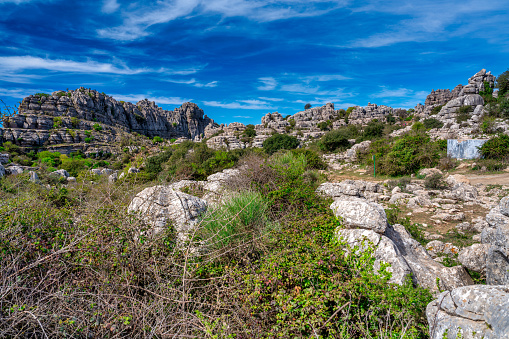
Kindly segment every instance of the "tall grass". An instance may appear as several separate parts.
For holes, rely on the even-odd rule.
[[[251,191],[244,191],[246,192],[236,193],[227,198],[222,204],[210,210],[205,217],[202,223],[200,234],[202,238],[207,239],[207,248],[210,250],[230,250],[243,244],[250,243],[250,247],[254,247],[259,250],[268,239],[269,232],[275,228],[276,224],[269,219],[268,214],[269,207],[267,202],[260,193]]]

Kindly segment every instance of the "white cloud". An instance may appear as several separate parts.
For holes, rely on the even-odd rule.
[[[333,81],[344,80],[348,80],[352,78],[344,76],[343,75],[327,74],[322,74],[324,75],[320,75],[308,76],[302,78],[302,79],[307,82],[315,81],[322,82]]]
[[[257,86],[258,90],[267,91],[274,90],[276,87],[278,83],[275,78],[271,77],[263,77],[258,79],[263,85],[262,85],[258,87]]]
[[[116,12],[120,6],[120,4],[116,1],[118,0],[106,0],[103,2],[102,11],[103,13],[110,14]]]
[[[265,109],[269,110],[275,108],[269,103],[264,101],[258,100],[238,100],[238,101],[227,103],[215,101],[204,101],[204,104],[210,106],[215,107],[219,107],[229,109],[255,110]]]
[[[461,3],[454,0],[435,1],[431,0],[422,0],[418,2],[411,2],[400,0],[371,0],[368,4],[351,9],[356,12],[391,14],[405,19],[399,20],[395,19],[394,23],[386,30],[353,41],[349,47],[355,47],[376,48],[404,42],[421,42],[445,40],[456,35],[470,34],[474,30],[479,33],[485,29],[483,25],[474,25],[470,23],[482,20],[491,12],[507,11],[508,7],[506,0],[495,0],[487,2],[482,2],[474,0],[468,0]],[[499,18],[500,23],[506,24],[506,19]]]
[[[124,21],[123,25],[116,27],[97,30],[100,37],[120,40],[132,40],[150,35],[147,29],[154,25],[167,23],[179,18],[185,18],[197,14],[217,14],[223,17],[244,17],[254,21],[265,22],[298,17],[311,17],[324,14],[344,6],[349,0],[275,0],[263,1],[241,0],[161,0],[152,5],[145,2],[140,2],[133,4],[131,9],[122,13]]]
[[[23,71],[44,70],[55,72],[97,74],[130,75],[149,73],[154,73],[170,75],[187,75],[196,73],[201,70],[204,66],[176,69],[158,68],[160,69],[144,68],[131,68],[126,65],[121,60],[115,59],[115,64],[111,63],[103,63],[88,59],[87,61],[79,61],[60,59],[53,59],[30,56],[4,56],[0,58],[0,80],[18,83],[29,83],[34,79],[44,77],[40,74],[24,74]],[[202,85],[206,87],[212,87],[217,84],[214,82]]]
[[[249,119],[250,119],[254,118],[250,116],[241,116],[237,115],[232,117],[234,118]]]
[[[188,99],[177,97],[162,97],[152,96],[149,94],[137,94],[129,95],[115,94],[109,95],[118,101],[125,101],[129,102],[136,103],[141,100],[146,99],[150,101],[154,101],[158,105],[162,104],[179,105],[179,106],[185,102],[189,102],[193,99]]]
[[[193,79],[185,80],[165,79],[164,80],[164,81],[173,83],[182,84],[192,85],[192,86],[200,88],[212,88],[217,87],[218,83],[218,81],[214,81],[206,83],[202,83],[197,81],[196,79],[192,78]]]
[[[6,88],[0,88],[0,97],[22,98],[24,98],[30,95],[43,92],[44,93],[51,93],[55,90],[28,89],[18,88],[4,89]]]
[[[259,97],[260,100],[271,101],[277,102],[284,101],[284,99],[283,98],[279,98],[263,97]]]

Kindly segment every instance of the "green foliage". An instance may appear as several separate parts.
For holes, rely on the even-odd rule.
[[[87,143],[91,143],[93,140],[93,138],[89,137],[88,137],[84,139],[84,142]]]
[[[210,210],[202,221],[200,231],[200,238],[209,244],[208,249],[214,251],[229,252],[245,243],[249,243],[250,251],[257,251],[264,247],[269,232],[274,229],[276,225],[270,221],[267,215],[268,209],[268,204],[259,192],[246,192],[238,193],[230,197],[222,204]]]
[[[496,86],[499,90],[499,97],[504,97],[507,92],[508,94],[509,90],[509,70],[507,70],[499,75],[496,80]]]
[[[438,119],[432,118],[426,118],[428,119],[424,119],[422,122],[426,130],[428,130],[436,128],[442,128],[444,124],[440,121]]]
[[[351,146],[348,140],[348,134],[346,129],[339,129],[337,130],[333,130],[323,135],[319,143],[320,149],[325,152],[334,152],[338,150],[343,151]]]
[[[284,134],[275,134],[270,137],[263,142],[263,148],[266,153],[270,155],[278,151],[283,149],[287,150],[294,149],[298,147],[300,143],[296,137]]]
[[[469,105],[467,105],[460,107],[457,111],[457,113],[456,122],[459,123],[467,121],[471,116],[471,114],[473,111],[473,107]]]
[[[306,110],[311,108],[313,106],[309,103],[307,103],[304,108]]]
[[[428,189],[443,189],[447,186],[446,185],[443,179],[443,175],[439,173],[437,173],[430,175],[426,176],[424,183],[425,187]]]
[[[52,95],[45,93],[35,93],[34,97],[35,96],[40,97],[49,97]]]
[[[61,154],[58,152],[42,151],[37,154],[37,158],[39,159],[42,164],[44,164],[49,167],[57,167],[63,162],[60,160]]]
[[[173,127],[177,127],[178,125],[179,124],[175,122],[173,123],[172,124]]]
[[[73,138],[76,137],[77,134],[75,133],[77,132],[71,129],[66,129],[66,133],[67,133],[73,137]]]
[[[430,115],[435,115],[439,113],[443,106],[444,105],[439,105],[434,107],[433,107],[432,111],[431,109]]]
[[[177,140],[174,138],[173,138],[169,140],[171,141],[169,142],[173,143]]]
[[[251,124],[248,124],[246,127],[246,128],[243,133],[243,137],[244,136],[248,138],[252,138],[256,136],[255,126]]]
[[[507,160],[509,153],[509,136],[504,134],[491,138],[481,146],[478,147],[480,155],[486,159]]]
[[[54,117],[53,120],[53,128],[56,129],[60,128],[62,123],[62,117]]]
[[[20,153],[21,152],[21,148],[17,145],[16,145],[9,141],[3,143],[3,147],[5,152],[7,152],[12,155],[16,155]]]
[[[101,125],[97,124],[94,124],[93,127],[94,130],[98,132],[99,132],[103,129]]]
[[[85,130],[84,133],[87,137],[91,137],[92,136],[92,132],[88,130]]]
[[[374,121],[370,121],[367,126],[365,126],[364,130],[361,136],[362,141],[363,140],[371,140],[379,138],[383,136],[384,129],[384,125],[382,122]]]
[[[156,143],[160,143],[164,141],[164,139],[159,136],[155,136],[153,139],[154,142]]]
[[[144,124],[146,122],[146,118],[144,116],[134,113],[134,115],[135,119],[138,124]]]
[[[435,167],[438,163],[439,159],[445,155],[447,145],[445,140],[431,141],[430,137],[423,131],[412,131],[392,140],[384,139],[380,139],[372,142],[368,151],[361,154],[360,161],[370,166],[373,166],[373,155],[376,155],[377,163],[377,173],[393,176],[407,175],[415,173],[422,168]]]
[[[80,121],[79,119],[75,117],[71,117],[71,123],[73,127],[74,128],[78,128],[79,126]]]
[[[311,150],[307,149],[296,149],[291,151],[294,155],[299,156],[297,155],[302,154],[305,156],[307,165],[307,169],[314,169],[323,170],[327,169],[327,165],[322,159],[319,154]]]
[[[485,81],[483,82],[484,90],[485,91],[480,91],[479,94],[480,95],[486,100],[491,100],[493,92],[493,88],[490,86],[489,82]]]

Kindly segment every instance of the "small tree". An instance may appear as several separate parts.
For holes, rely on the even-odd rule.
[[[263,148],[267,154],[271,155],[279,150],[284,149],[288,150],[297,148],[300,144],[299,140],[295,137],[284,134],[275,134],[270,137],[263,142]]]
[[[309,103],[307,103],[304,108],[306,110],[311,108],[313,106]]]
[[[496,80],[496,86],[499,90],[499,97],[500,97],[504,96],[508,91],[509,93],[509,69],[498,76]]]

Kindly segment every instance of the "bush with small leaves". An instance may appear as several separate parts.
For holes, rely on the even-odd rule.
[[[263,142],[263,148],[266,153],[270,155],[282,149],[287,150],[294,149],[298,147],[300,143],[296,137],[284,134],[275,134],[270,137]]]
[[[426,176],[424,183],[425,187],[428,189],[439,189],[437,190],[443,189],[447,186],[446,185],[443,179],[443,175],[439,173],[437,173]]]

